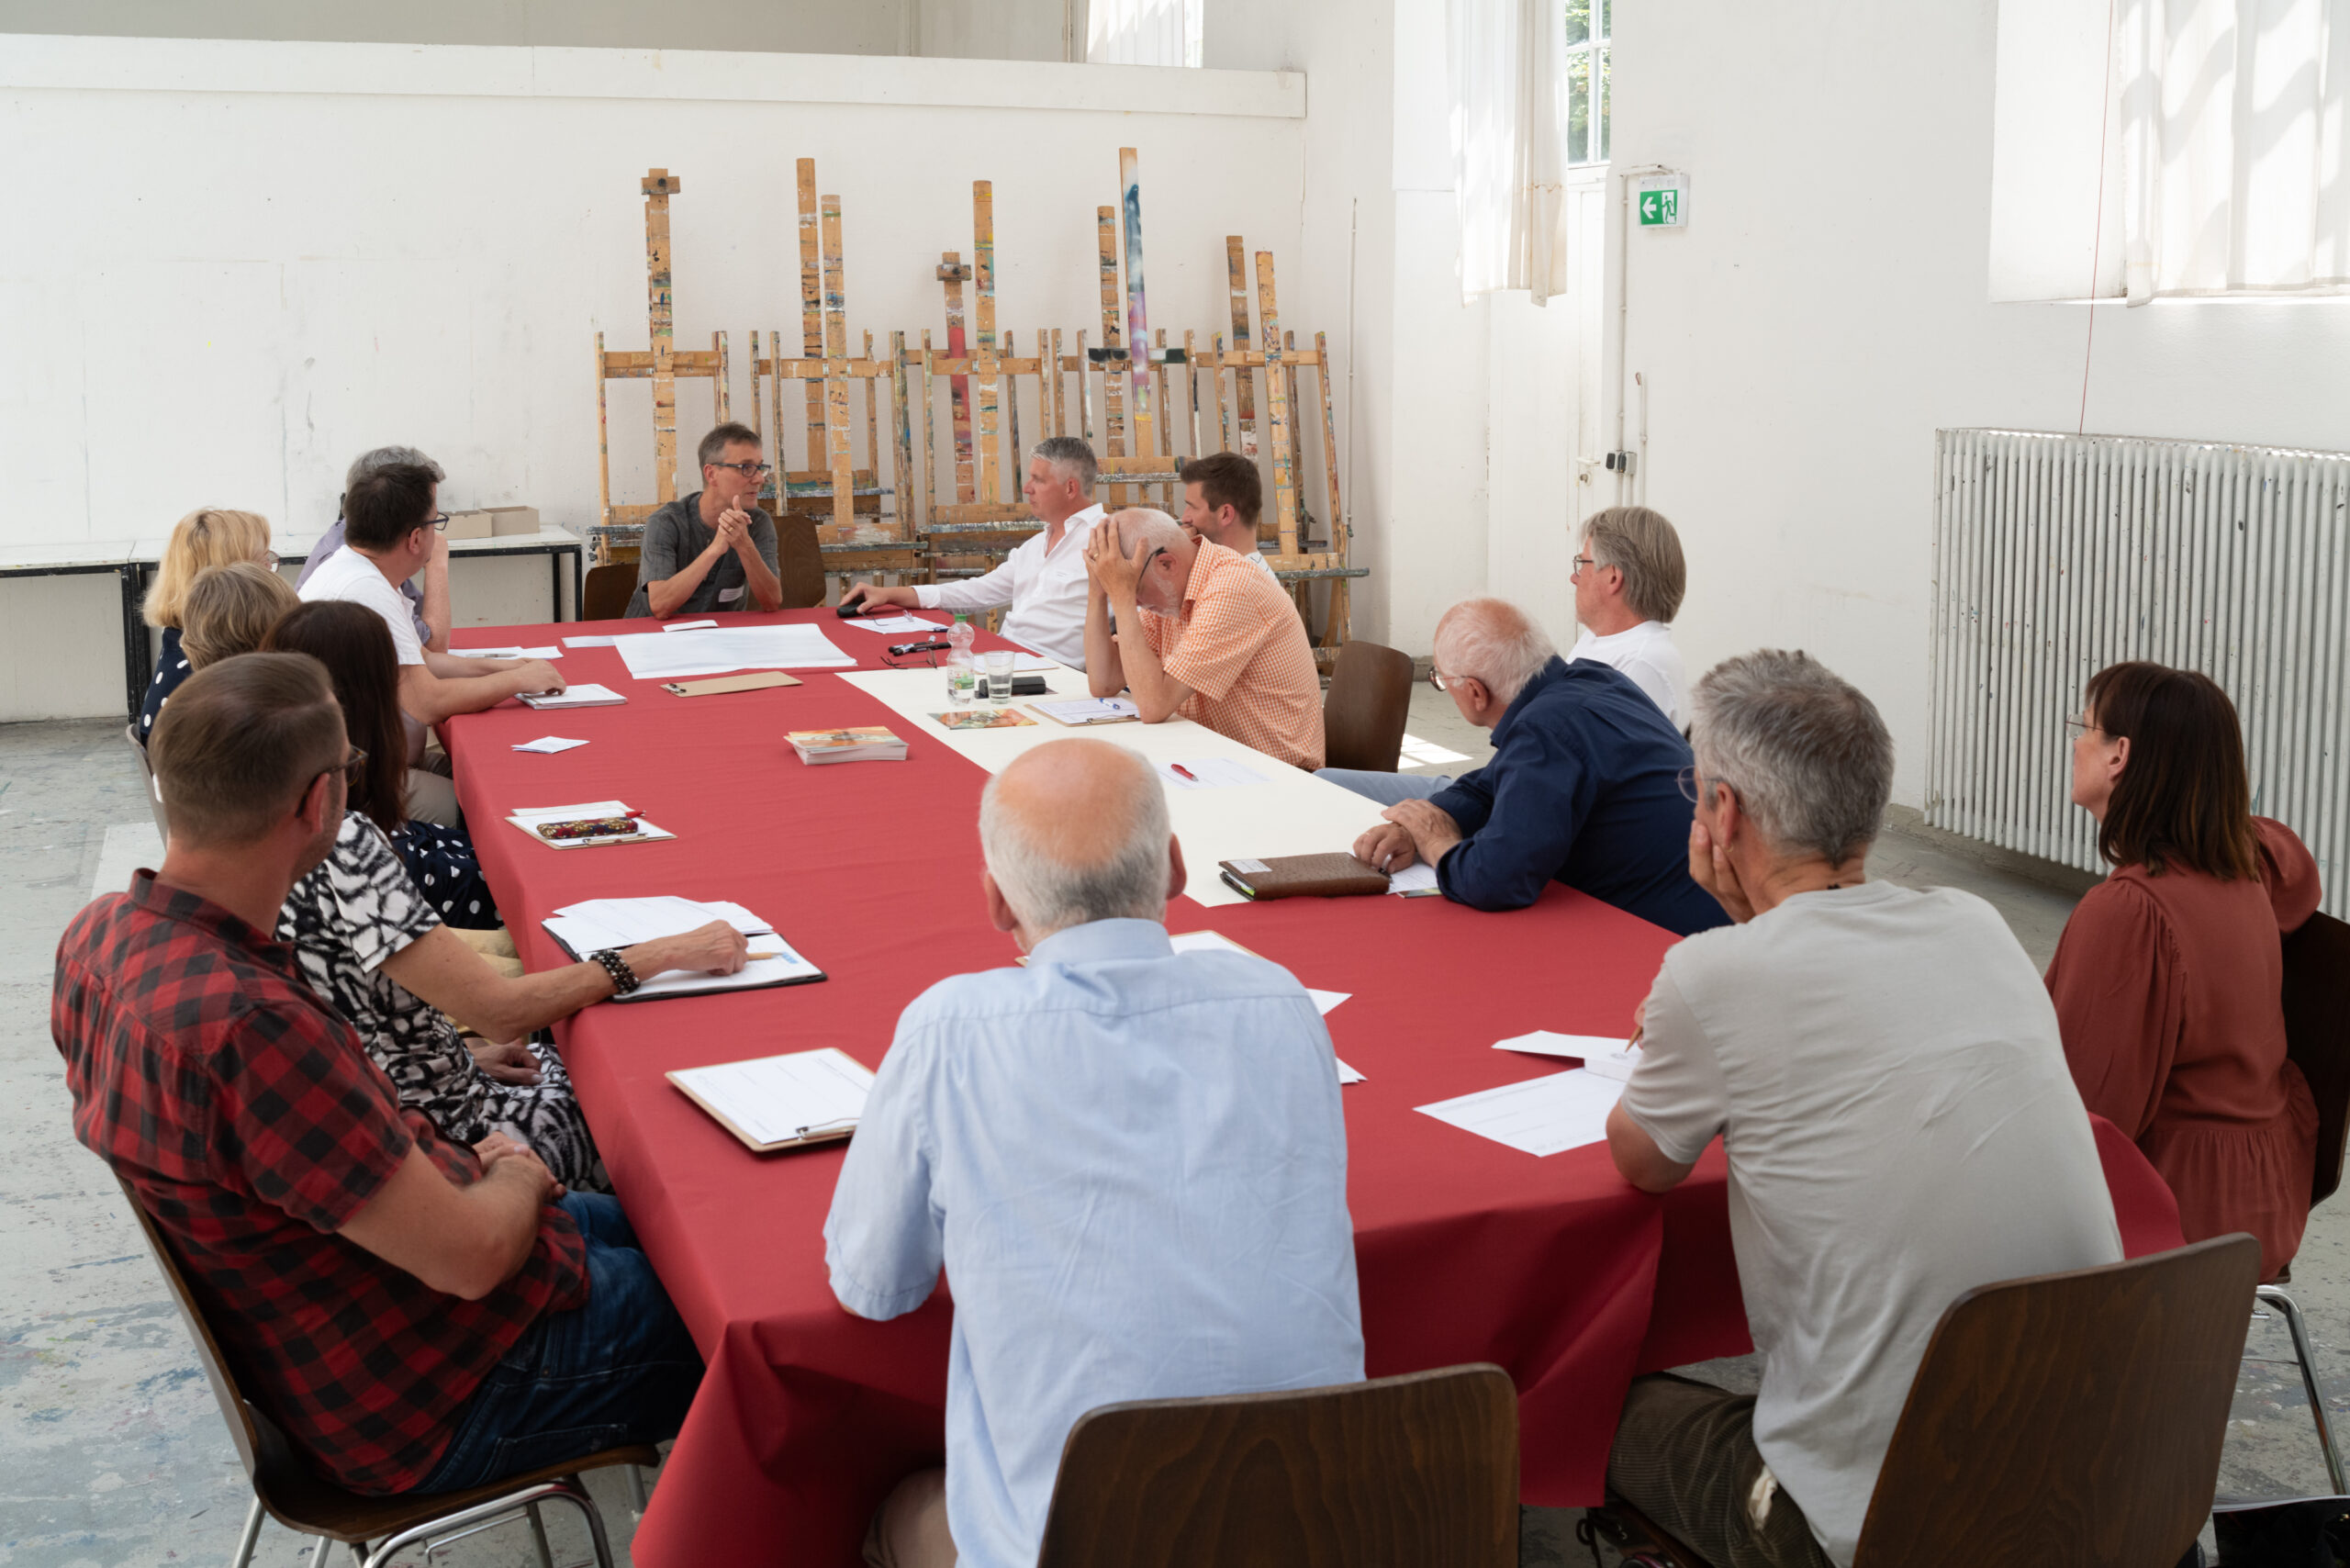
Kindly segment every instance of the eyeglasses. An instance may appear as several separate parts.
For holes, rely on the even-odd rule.
[[[1460,678],[1447,677],[1432,666],[1428,675],[1429,683],[1439,692],[1449,692],[1448,678]]]
[[[2064,722],[2068,740],[2077,740],[2090,731],[2104,733],[2099,727],[2091,723],[2085,713],[2070,716]]]
[[[437,531],[445,532],[451,521],[451,516],[443,512],[437,512],[429,521],[431,527]]]
[[[317,778],[340,770],[343,775],[347,789],[357,787],[362,780],[362,771],[368,758],[368,753],[363,748],[352,746],[342,763],[324,768],[313,777],[313,783]]]
[[[1607,564],[1599,563],[1594,556],[1579,555],[1571,559],[1571,578],[1580,577],[1584,571],[1599,569]]]
[[[280,565],[280,557],[274,551],[265,551],[262,553],[261,563],[273,570]]]
[[[1728,786],[1729,782],[1717,776],[1704,776],[1694,764],[1680,769],[1675,778],[1680,791],[1692,804],[1700,803],[1699,783],[1709,781],[1717,785]]]
[[[708,466],[733,470],[745,478],[756,479],[763,477],[772,471],[772,465],[762,462],[741,462],[737,463],[714,463]]]

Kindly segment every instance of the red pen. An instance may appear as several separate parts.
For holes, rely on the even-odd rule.
[[[1197,777],[1187,768],[1180,764],[1169,764],[1170,770],[1196,785],[1200,782]]]

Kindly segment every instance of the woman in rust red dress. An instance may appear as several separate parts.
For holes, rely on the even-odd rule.
[[[2072,800],[2098,818],[2099,852],[2115,868],[2074,911],[2046,978],[2073,1075],[2087,1106],[2126,1130],[2174,1190],[2188,1241],[2241,1229],[2261,1240],[2264,1279],[2277,1279],[2295,1254],[2308,1216],[2318,1116],[2303,1077],[2288,1058],[2281,1003],[2281,938],[2307,920],[2319,902],[2317,868],[2307,848],[2283,823],[2253,816],[2238,718],[2226,694],[2205,676],[2143,662],[2115,665],[2093,678],[2073,732]]]

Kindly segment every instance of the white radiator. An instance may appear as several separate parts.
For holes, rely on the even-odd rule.
[[[2255,811],[2291,825],[2318,858],[2329,913],[2350,914],[2350,454],[1990,430],[1945,430],[1937,433],[1930,734],[1926,819],[1938,827],[2083,868],[2099,869],[2093,819],[2069,802],[2070,754],[2063,721],[2079,710],[2087,678],[2112,662],[2139,658],[2204,671],[2232,696],[2244,726]]]

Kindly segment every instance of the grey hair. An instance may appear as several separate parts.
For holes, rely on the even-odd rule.
[[[363,454],[351,464],[346,475],[345,492],[354,488],[367,476],[384,468],[395,465],[411,465],[427,470],[436,485],[445,481],[446,474],[441,465],[415,447],[402,445],[390,445],[376,448]]]
[[[743,423],[729,420],[716,425],[700,439],[697,450],[697,463],[705,466],[723,462],[726,448],[733,444],[749,444],[765,453],[760,434]]]
[[[1813,853],[1839,865],[1864,849],[1879,831],[1892,786],[1895,747],[1876,707],[1864,694],[1801,651],[1765,650],[1726,660],[1703,676],[1693,691],[1693,748],[1704,784],[1728,783],[1762,836],[1781,853]]]
[[[1474,678],[1483,683],[1497,702],[1505,707],[1558,655],[1554,643],[1527,613],[1507,599],[1480,596],[1456,603],[1441,620],[1435,640],[1434,658],[1445,675]]]
[[[1068,802],[1069,810],[1122,815],[1125,823],[1113,854],[1088,864],[1071,865],[1060,856],[1064,841],[1048,824],[1030,824],[1002,807],[998,797],[1002,774],[990,778],[982,794],[979,830],[985,862],[1003,897],[1029,931],[1039,935],[1091,922],[1120,918],[1163,920],[1169,893],[1171,830],[1164,790],[1147,760],[1130,748],[1094,742],[1120,754],[1125,762],[1124,788],[1108,798]]]
[[[1176,520],[1164,511],[1150,508],[1127,508],[1116,512],[1112,519],[1123,554],[1130,555],[1136,545],[1147,543],[1155,549],[1165,551],[1179,549],[1192,543],[1192,536],[1185,532]]]
[[[1590,517],[1583,525],[1583,538],[1596,564],[1616,568],[1624,573],[1624,602],[1642,619],[1670,624],[1678,611],[1685,593],[1687,567],[1676,530],[1662,513],[1640,505],[1605,509]]]
[[[1081,491],[1090,496],[1095,487],[1099,475],[1099,465],[1094,452],[1085,441],[1076,436],[1059,435],[1044,439],[1031,449],[1031,456],[1044,459],[1052,464],[1064,478],[1076,480]]]

